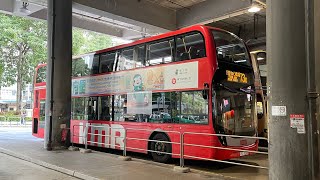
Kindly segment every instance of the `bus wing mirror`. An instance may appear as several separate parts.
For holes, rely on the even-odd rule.
[[[204,83],[204,89],[202,90],[202,94],[203,98],[207,100],[208,99],[209,89],[209,85],[206,83]]]

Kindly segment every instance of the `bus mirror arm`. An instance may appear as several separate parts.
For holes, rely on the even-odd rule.
[[[209,85],[208,83],[204,83],[204,89],[202,90],[202,94],[203,98],[207,100],[208,99]]]

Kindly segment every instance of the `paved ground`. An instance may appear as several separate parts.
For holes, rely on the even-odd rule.
[[[73,174],[78,173],[102,179],[150,179],[154,180],[173,179],[195,180],[200,179],[231,179],[228,177],[235,177],[238,179],[257,179],[261,180],[268,179],[268,174],[267,170],[261,170],[254,168],[244,167],[232,165],[228,165],[214,162],[196,161],[186,161],[186,166],[191,167],[192,173],[182,174],[173,171],[173,169],[175,162],[171,164],[154,163],[143,155],[137,155],[138,159],[134,158],[134,160],[130,162],[125,162],[118,159],[116,154],[96,152],[89,154],[80,154],[79,152],[61,151],[57,151],[49,152],[43,149],[43,140],[31,136],[31,128],[7,127],[0,127],[0,147],[11,152],[22,155],[54,165],[58,167],[62,167],[73,171]],[[245,162],[249,164],[267,166],[266,156],[256,155],[235,161],[238,162]]]
[[[20,159],[0,153],[0,180],[44,180],[42,179],[51,180],[69,180],[78,179],[53,170],[48,169],[43,167]]]

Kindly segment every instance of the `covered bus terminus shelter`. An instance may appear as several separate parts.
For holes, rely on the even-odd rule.
[[[267,0],[267,44],[269,80],[270,103],[269,138],[269,179],[320,179],[319,172],[319,151],[318,147],[319,133],[318,123],[319,117],[319,104],[318,100],[320,89],[320,57],[319,44],[320,40],[319,13],[320,5],[319,1],[309,0]],[[62,130],[70,127],[71,77],[72,33],[72,1],[49,0],[47,5],[48,9],[48,55],[46,108],[45,145],[46,150],[54,150],[66,145],[61,140]],[[125,17],[137,13],[135,17],[167,30],[172,30],[197,23],[209,23],[213,18],[210,14],[216,11],[221,15],[236,5],[243,4],[247,6],[252,2],[234,0],[226,2],[221,0],[213,1],[206,1],[206,5],[188,8],[175,12],[170,12],[162,16],[160,11],[155,11],[152,17],[148,15],[152,9],[148,9],[148,2],[143,0],[131,1],[117,0],[119,9],[110,10],[115,14],[122,10]],[[290,127],[290,116],[304,115],[304,127],[294,128]],[[88,1],[89,5],[96,9],[102,1]],[[143,8],[146,12],[141,12],[135,10]]]

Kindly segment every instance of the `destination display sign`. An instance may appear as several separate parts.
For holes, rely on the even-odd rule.
[[[247,84],[248,82],[248,76],[247,78],[246,74],[239,72],[232,71],[228,70],[226,70],[227,80],[227,81],[231,82],[242,83]]]

